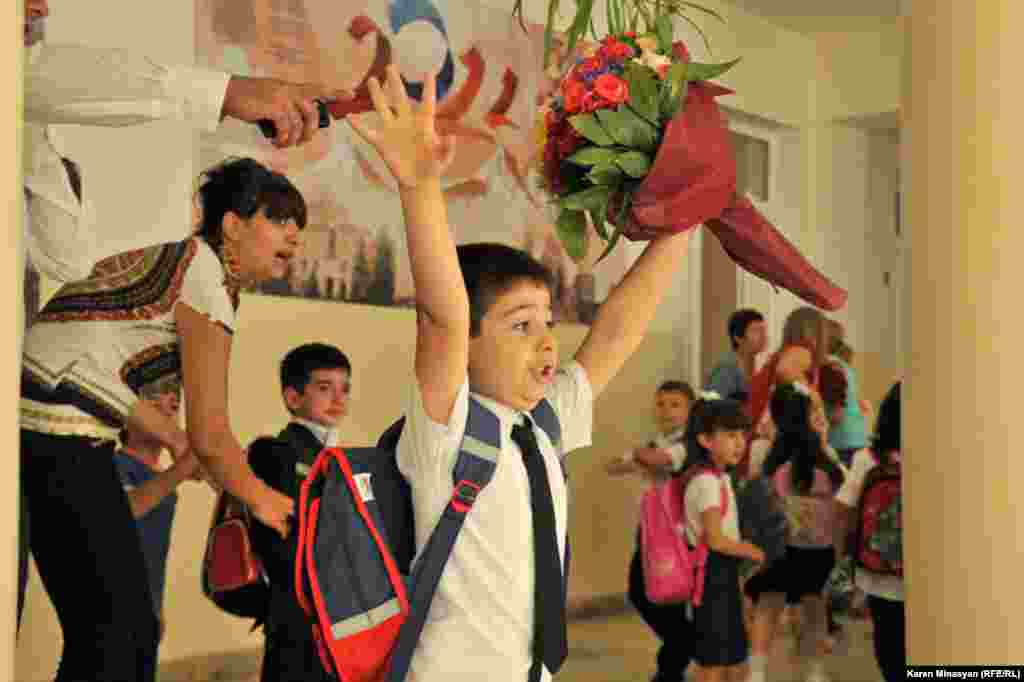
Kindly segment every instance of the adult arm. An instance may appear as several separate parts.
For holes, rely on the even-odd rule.
[[[290,498],[273,489],[257,477],[247,463],[244,451],[231,429],[228,413],[228,370],[230,358],[231,336],[227,329],[182,301],[175,307],[175,320],[179,334],[186,404],[186,419],[189,442],[204,468],[220,486],[249,506],[255,516],[266,525],[275,529],[284,536],[288,534],[288,524],[294,510],[294,503]]]

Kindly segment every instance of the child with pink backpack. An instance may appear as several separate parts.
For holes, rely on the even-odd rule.
[[[681,477],[679,486],[684,514],[686,542],[697,551],[697,559],[706,551],[706,563],[697,571],[690,602],[695,632],[694,659],[699,664],[697,682],[741,682],[747,678],[748,641],[744,621],[743,604],[739,586],[740,562],[745,559],[760,563],[764,561],[764,552],[752,543],[743,541],[740,536],[736,500],[728,470],[744,457],[749,419],[740,402],[712,398],[699,400],[691,410],[686,437],[688,464]]]
[[[644,446],[628,451],[621,457],[614,457],[605,464],[609,475],[639,474],[651,482],[644,496],[665,484],[673,474],[685,466],[686,452],[684,441],[689,412],[696,398],[693,388],[686,382],[670,380],[659,385],[654,395],[653,416],[658,431],[657,435]],[[670,598],[666,604],[650,599],[645,578],[643,546],[638,529],[636,550],[630,564],[628,575],[628,598],[641,617],[662,642],[656,658],[657,670],[650,682],[678,682],[683,678],[692,658],[693,631],[687,616],[686,605],[677,598]],[[656,509],[668,538],[668,551],[674,553],[682,549],[674,544],[680,540],[675,528],[675,522],[668,519],[664,509]],[[682,514],[681,501],[676,501],[676,517]],[[656,495],[658,505],[664,502]]]

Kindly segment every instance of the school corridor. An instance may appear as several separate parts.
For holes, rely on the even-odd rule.
[[[633,611],[613,616],[569,621],[570,655],[563,670],[557,677],[557,682],[647,682],[652,674],[657,641]],[[223,656],[177,661],[161,668],[159,682],[259,682],[260,651],[251,651]],[[870,636],[870,625],[863,620],[846,625],[846,634],[834,654],[827,659],[827,670],[833,682],[880,682],[881,678],[873,659]],[[771,682],[802,682],[804,675],[793,665],[790,655],[794,640],[788,635],[776,643],[769,671]]]

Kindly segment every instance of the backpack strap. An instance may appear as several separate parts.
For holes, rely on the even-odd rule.
[[[466,427],[453,471],[455,483],[452,495],[420,556],[412,568],[412,584],[409,615],[399,632],[386,679],[390,682],[402,682],[405,678],[443,571],[468,514],[477,497],[493,476],[501,446],[501,431],[499,418],[470,396]]]

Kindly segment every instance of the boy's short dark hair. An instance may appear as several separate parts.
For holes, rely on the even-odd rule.
[[[656,392],[661,393],[670,392],[681,393],[687,397],[688,401],[692,404],[696,399],[696,394],[691,385],[687,382],[675,380],[668,380],[659,385]]]
[[[320,343],[312,343],[299,346],[288,352],[281,362],[280,370],[281,392],[290,387],[299,393],[303,393],[310,380],[314,371],[325,369],[341,369],[351,373],[351,365],[344,353],[334,346]]]
[[[756,322],[764,322],[764,315],[755,309],[740,309],[730,315],[727,328],[731,345],[734,351],[738,348],[737,338],[743,338],[749,326]]]
[[[744,408],[743,404],[738,401],[729,399],[709,400],[697,400],[690,412],[685,439],[689,462],[709,462],[710,454],[699,441],[697,437],[702,434],[709,435],[719,431],[746,431],[750,429],[751,421]]]
[[[497,243],[476,243],[457,246],[457,254],[470,304],[471,323],[470,336],[480,335],[482,320],[498,297],[520,282],[531,282],[553,291],[553,279],[549,270],[525,251]]]

